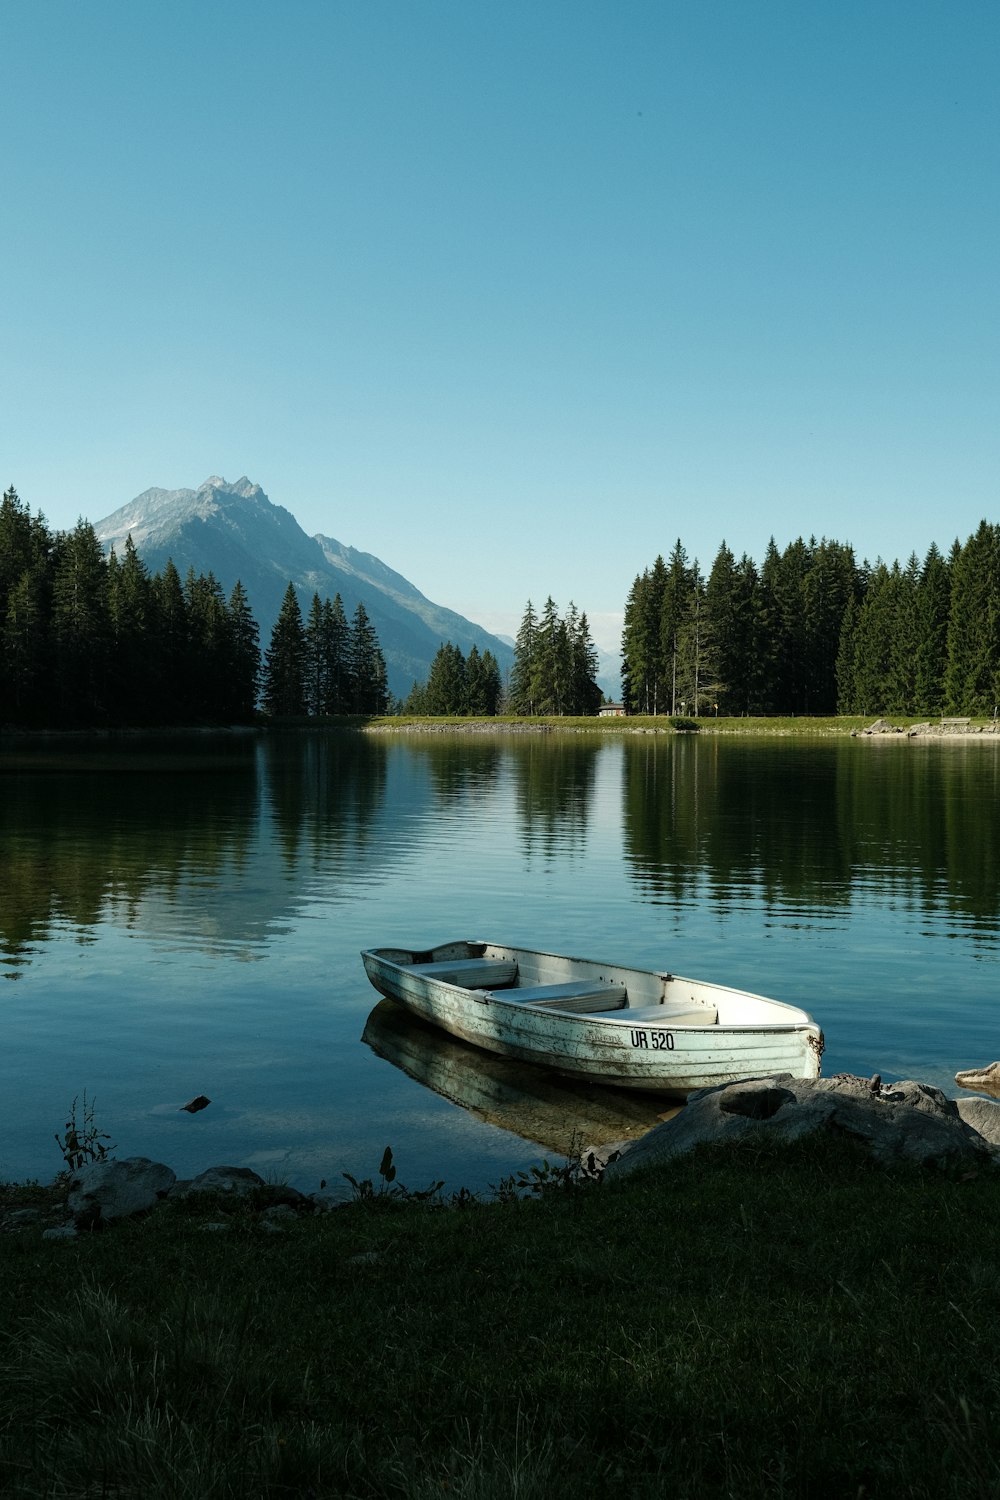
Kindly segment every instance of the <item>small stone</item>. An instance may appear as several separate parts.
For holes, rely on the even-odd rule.
[[[12,1211],[5,1215],[0,1226],[0,1230],[7,1232],[15,1232],[36,1223],[40,1217],[40,1210],[33,1208],[23,1208]]]
[[[74,1222],[60,1226],[49,1227],[42,1232],[42,1238],[48,1240],[56,1240],[67,1239],[77,1237],[78,1231]]]
[[[343,1188],[335,1187],[331,1190],[316,1193],[309,1195],[309,1201],[312,1205],[315,1213],[324,1214],[346,1206],[354,1201],[354,1191],[345,1183]]]

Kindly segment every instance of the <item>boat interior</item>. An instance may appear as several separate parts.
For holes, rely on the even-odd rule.
[[[693,1024],[701,1026],[718,1024],[718,1009],[701,1002],[671,1001],[664,998],[650,1004],[645,997],[637,1003],[630,1001],[625,983],[587,977],[559,983],[521,983],[516,960],[482,957],[449,959],[412,963],[412,971],[436,980],[516,1003],[576,1015],[583,1014],[629,1022],[652,1021],[674,1025]]]

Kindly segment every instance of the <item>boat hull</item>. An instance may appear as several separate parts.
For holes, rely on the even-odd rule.
[[[699,981],[479,942],[445,944],[420,953],[399,949],[368,950],[361,956],[374,989],[446,1032],[496,1055],[549,1067],[566,1076],[623,1088],[685,1096],[690,1092],[747,1078],[783,1073],[805,1079],[818,1077],[823,1044],[821,1030],[803,1010],[758,996]],[[460,964],[471,955],[495,963],[514,962],[519,976],[511,987],[472,988],[420,970],[441,969],[453,958]],[[588,985],[609,991],[608,1010],[579,1015],[563,1007],[559,992]],[[555,1000],[534,1002],[528,996],[556,994]]]

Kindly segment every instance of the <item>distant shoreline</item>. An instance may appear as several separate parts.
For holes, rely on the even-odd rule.
[[[623,717],[469,718],[460,717],[364,719],[360,717],[264,722],[246,725],[40,729],[9,725],[0,727],[0,750],[36,746],[142,743],[231,737],[237,739],[276,733],[360,732],[372,735],[487,735],[587,734],[605,736],[691,736],[854,739],[959,743],[982,742],[1000,743],[1000,723],[986,718],[959,728],[926,721],[823,717],[811,718],[703,718],[677,721],[668,716],[636,716]]]
[[[853,718],[835,719],[703,719],[690,721],[687,725],[676,725],[667,718],[637,717],[527,720],[452,718],[397,721],[392,719],[378,720],[363,726],[365,734],[579,734],[648,736],[653,735],[688,736],[871,739],[882,741],[915,740],[954,743],[981,741],[1000,743],[1000,734],[992,721],[958,730],[924,722],[897,725]]]

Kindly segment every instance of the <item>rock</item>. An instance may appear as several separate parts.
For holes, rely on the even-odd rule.
[[[792,1141],[823,1131],[847,1136],[865,1144],[879,1162],[906,1161],[928,1165],[981,1165],[993,1159],[989,1147],[979,1132],[963,1120],[956,1103],[932,1086],[908,1080],[885,1087],[880,1080],[843,1075],[808,1082],[783,1075],[724,1085],[694,1093],[681,1113],[633,1143],[624,1143],[620,1157],[609,1162],[603,1175],[610,1179],[686,1153],[703,1143],[725,1140],[738,1141],[756,1133]]]
[[[306,1211],[310,1206],[309,1196],[289,1184],[267,1184],[266,1194],[270,1204],[277,1207],[301,1211]]]
[[[635,1142],[631,1138],[618,1141],[589,1146],[582,1151],[578,1159],[578,1177],[582,1180],[592,1180],[600,1178],[610,1162],[615,1160]]]
[[[1000,1103],[986,1098],[976,1097],[956,1100],[957,1111],[962,1120],[992,1145],[1000,1146]]]
[[[28,1207],[14,1210],[6,1214],[0,1222],[0,1232],[16,1232],[37,1223],[41,1216],[40,1211],[34,1208]]]
[[[313,1211],[318,1214],[328,1213],[352,1203],[355,1196],[353,1190],[346,1183],[342,1186],[336,1185],[331,1189],[307,1195],[313,1207]]]
[[[78,1227],[95,1227],[100,1223],[146,1211],[169,1192],[177,1178],[169,1167],[142,1157],[119,1160],[108,1160],[92,1163],[78,1170],[71,1178],[67,1205]]]
[[[955,1082],[962,1088],[1000,1098],[1000,1062],[994,1062],[984,1067],[960,1072],[955,1074]]]
[[[77,1236],[78,1232],[75,1222],[59,1226],[55,1226],[45,1229],[42,1234],[42,1238],[48,1240],[69,1239]]]
[[[239,1167],[222,1165],[209,1168],[190,1181],[176,1186],[173,1196],[183,1197],[204,1192],[213,1192],[241,1196],[245,1196],[257,1189],[265,1186],[264,1179],[250,1169]]]

